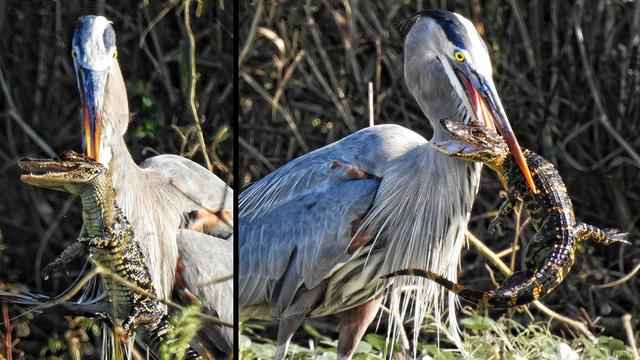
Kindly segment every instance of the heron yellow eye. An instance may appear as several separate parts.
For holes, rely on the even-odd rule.
[[[113,54],[113,58],[117,58],[118,53],[116,49]]]
[[[454,51],[454,57],[457,61],[462,62],[466,59],[465,58],[464,54],[460,51],[456,51],[455,53]]]
[[[72,50],[72,56],[73,58],[77,58],[77,52],[74,48],[74,50]]]

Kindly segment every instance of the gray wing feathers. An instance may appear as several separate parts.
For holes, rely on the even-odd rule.
[[[422,136],[410,130],[398,125],[387,124],[369,127],[352,134],[338,141],[297,158],[261,179],[239,195],[240,217],[257,217],[281,203],[289,199],[319,186],[330,187],[345,180],[336,176],[330,169],[332,162],[337,161],[341,163],[355,165],[368,173],[381,178],[390,161],[405,153],[409,149],[427,142]]]
[[[203,302],[205,312],[229,322],[233,322],[233,280],[212,284],[208,284],[213,280],[227,276],[233,273],[233,243],[227,240],[214,237],[204,234],[187,230],[181,230],[178,234],[177,239],[179,254],[184,264],[187,264],[182,274],[188,289],[199,299]],[[205,322],[202,330],[210,342],[214,343],[222,352],[229,353],[233,352],[233,329],[215,325]]]
[[[352,222],[362,216],[372,204],[379,184],[378,179],[343,181],[330,187],[321,186],[294,197],[259,216],[254,218],[248,217],[240,219],[240,232],[242,236],[240,247],[240,266],[242,270],[239,275],[240,297],[240,306],[264,303],[270,304],[272,315],[276,317],[291,303],[299,287],[303,285],[310,290],[333,272],[338,265],[347,261],[351,257],[346,251],[352,238]]]
[[[165,178],[167,182],[172,182],[179,192],[182,192],[185,196],[184,201],[188,204],[194,202],[190,199],[198,199],[207,209],[216,210],[224,209],[233,210],[233,190],[223,181],[205,168],[190,160],[176,155],[166,154],[152,157],[141,163],[140,167],[147,170],[157,170],[157,175]],[[191,210],[195,208],[191,206]]]

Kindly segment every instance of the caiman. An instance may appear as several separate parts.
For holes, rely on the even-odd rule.
[[[497,172],[500,179],[509,193],[490,226],[490,231],[494,232],[500,225],[503,217],[509,213],[517,202],[522,201],[529,215],[536,233],[528,246],[525,256],[525,269],[511,274],[498,289],[483,292],[467,288],[431,271],[409,268],[386,275],[385,278],[403,275],[414,275],[429,278],[465,299],[482,307],[506,308],[527,304],[544,296],[554,290],[564,279],[574,265],[576,248],[579,242],[589,240],[604,244],[628,243],[625,239],[627,234],[611,228],[601,229],[588,224],[576,222],[573,207],[562,179],[553,165],[541,156],[524,148],[523,153],[538,192],[534,194],[527,184],[515,160],[511,155],[503,138],[492,130],[485,127],[442,119],[441,124],[449,133],[451,140],[432,143],[433,148],[446,155],[469,161],[482,162]]]
[[[53,160],[23,160],[18,164],[24,173],[21,177],[21,181],[34,186],[72,193],[81,198],[84,230],[77,243],[68,248],[46,268],[53,269],[62,266],[87,248],[92,259],[146,293],[155,294],[150,274],[140,247],[134,236],[133,228],[117,204],[109,170],[101,164],[86,156],[68,150]],[[168,315],[157,299],[143,295],[116,281],[111,276],[102,276],[103,282],[110,296],[116,319],[109,319],[115,324],[119,323],[125,336],[132,336],[138,326],[142,326],[147,332],[145,339],[150,348],[158,350],[157,346],[164,341],[170,325]],[[185,352],[188,359],[199,358],[198,352],[189,347]]]

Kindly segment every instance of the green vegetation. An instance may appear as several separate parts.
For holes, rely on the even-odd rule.
[[[187,347],[200,328],[202,320],[196,316],[202,311],[202,306],[196,303],[190,306],[181,312],[174,315],[171,319],[171,326],[168,333],[166,342],[161,345],[161,352],[160,356],[161,360],[184,359]]]
[[[462,331],[462,339],[466,355],[451,349],[452,345],[444,341],[440,347],[434,343],[420,343],[416,349],[418,358],[440,360],[469,359],[495,360],[502,359],[514,360],[535,359],[549,360],[562,359],[608,359],[633,360],[633,351],[621,340],[601,335],[595,343],[582,336],[570,341],[553,334],[549,322],[534,322],[525,326],[507,317],[501,317],[496,321],[478,314],[461,319]],[[289,352],[292,359],[317,359],[336,360],[337,341],[321,335],[306,323],[305,330],[314,346],[295,344],[291,346]],[[268,339],[252,340],[254,332],[245,330],[240,337],[240,352],[242,360],[265,359],[273,358],[276,347],[275,341]],[[385,337],[374,333],[366,334],[353,359],[362,360],[381,360],[386,358],[387,343]],[[433,334],[433,329],[424,328],[423,332]],[[395,353],[400,350],[397,345]]]

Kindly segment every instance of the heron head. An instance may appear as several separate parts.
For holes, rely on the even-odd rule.
[[[406,38],[405,45],[405,80],[409,89],[417,100],[439,135],[448,136],[439,123],[440,118],[449,118],[466,123],[473,122],[481,124],[489,129],[496,129],[503,137],[533,192],[537,192],[522,152],[508,119],[492,79],[492,68],[487,47],[471,22],[467,19],[457,14],[443,10],[426,10],[415,15],[413,24]]]
[[[115,33],[110,21],[101,16],[85,16],[80,18],[74,32],[72,43],[72,54],[78,86],[80,92],[83,114],[84,141],[87,156],[99,161],[103,161],[100,157],[101,141],[104,134],[110,132],[116,132],[115,136],[121,136],[126,130],[128,119],[128,105],[126,101],[126,91],[117,60],[116,38]],[[124,122],[124,131],[122,125],[117,122]],[[127,114],[123,116],[114,116],[114,114],[120,115]]]

